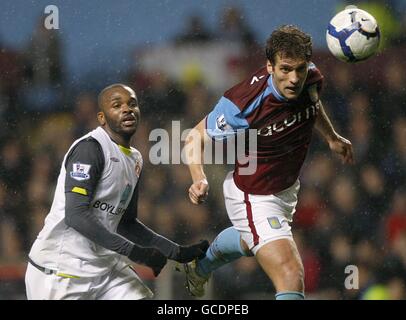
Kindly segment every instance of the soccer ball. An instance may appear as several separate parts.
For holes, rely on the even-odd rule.
[[[347,6],[344,10],[335,15],[331,20],[327,28],[326,37],[328,47],[331,53],[337,58],[343,61],[352,63],[368,59],[370,57],[375,54],[379,46],[380,36],[379,28],[375,19],[371,14],[354,6]]]

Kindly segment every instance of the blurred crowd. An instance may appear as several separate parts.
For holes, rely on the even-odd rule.
[[[406,84],[405,46],[398,42],[396,46],[389,46],[377,56],[359,65],[351,65],[337,61],[328,52],[316,51],[313,59],[325,77],[322,100],[338,132],[352,141],[357,163],[353,167],[343,166],[330,152],[324,141],[315,136],[301,176],[301,189],[292,229],[304,263],[306,293],[309,299],[406,299]],[[85,91],[70,86],[66,79],[62,48],[58,33],[44,29],[39,23],[25,50],[16,52],[0,45],[0,176],[0,299],[24,298],[23,278],[28,251],[43,224],[51,203],[63,156],[73,141],[98,125],[96,120],[98,87]],[[186,194],[191,182],[186,165],[152,165],[147,158],[154,141],[149,141],[149,133],[156,128],[165,128],[171,134],[173,121],[180,121],[183,130],[192,127],[210,111],[223,93],[208,89],[207,79],[197,76],[187,82],[175,81],[162,72],[145,73],[135,67],[121,80],[136,89],[141,107],[142,121],[133,143],[143,154],[145,164],[141,184],[139,219],[158,232],[180,243],[187,243],[206,238],[213,240],[217,233],[230,225],[223,202],[222,183],[224,176],[233,166],[213,165],[206,167],[211,188],[208,202],[200,206],[192,206]],[[242,79],[266,63],[262,49],[239,8],[225,8],[218,31],[210,31],[197,15],[190,18],[185,31],[176,36],[170,45],[179,46],[192,43],[201,48],[212,41],[239,42],[243,49],[240,55],[228,61],[230,72]],[[274,287],[253,258],[243,258],[216,271],[211,284],[210,297],[216,299],[273,299]],[[172,280],[171,299],[188,298],[180,274],[170,273]],[[346,268],[350,265],[357,266],[359,275],[359,289],[345,288]],[[155,280],[147,279],[154,287]]]

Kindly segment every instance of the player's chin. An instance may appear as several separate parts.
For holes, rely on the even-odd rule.
[[[300,90],[297,90],[285,89],[283,93],[284,97],[289,100],[294,100],[298,98],[300,94]]]
[[[131,135],[135,133],[137,130],[138,125],[139,124],[135,123],[131,125],[126,125],[122,124],[121,127],[121,131],[127,135]]]

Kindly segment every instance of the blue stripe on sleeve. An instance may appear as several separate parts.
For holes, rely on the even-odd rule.
[[[213,110],[209,114],[207,118],[207,134],[211,137],[217,140],[222,140],[229,136],[235,135],[238,129],[247,129],[249,126],[247,120],[243,117],[242,117],[240,109],[231,101],[223,96],[217,104]]]
[[[255,99],[243,112],[230,100],[224,97],[221,98],[211,113],[207,116],[207,132],[209,136],[217,140],[222,140],[229,136],[235,135],[238,129],[248,129],[249,125],[246,119],[253,111],[259,107],[264,99],[272,93],[274,93],[274,90],[272,86],[267,86],[265,90],[259,95]]]

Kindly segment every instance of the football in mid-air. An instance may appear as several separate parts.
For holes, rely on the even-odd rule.
[[[340,60],[353,63],[367,59],[376,53],[378,49],[380,40],[380,33],[378,25],[375,18],[369,13],[354,6],[348,6],[342,11],[336,14],[331,20],[327,28],[326,37],[328,47],[331,53]]]

